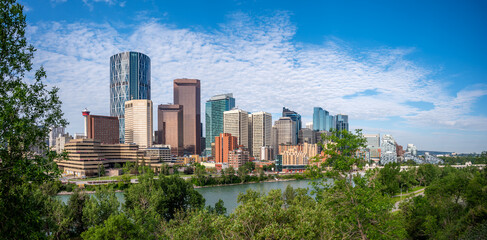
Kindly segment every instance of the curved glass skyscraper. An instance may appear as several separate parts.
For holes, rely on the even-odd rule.
[[[136,52],[121,52],[110,57],[110,115],[119,117],[119,130],[120,142],[124,144],[125,138],[125,111],[124,104],[126,101],[138,99],[151,99],[151,75],[150,58],[144,54]]]

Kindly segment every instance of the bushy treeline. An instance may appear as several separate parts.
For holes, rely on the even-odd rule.
[[[259,168],[255,168],[255,163],[251,162],[246,162],[243,166],[239,167],[237,171],[232,167],[226,169],[222,169],[219,174],[211,175],[206,175],[204,166],[195,163],[194,170],[194,175],[191,179],[192,183],[197,186],[205,186],[218,185],[233,184],[242,183],[257,182],[264,181],[272,179],[303,179],[306,177],[302,174],[293,174],[277,175],[265,174],[265,170],[269,170],[271,169]]]
[[[404,218],[405,227],[411,239],[484,239],[487,235],[487,174],[486,170],[480,171],[473,169],[464,169],[460,170],[448,167],[436,172],[438,173],[426,189],[424,196],[418,196],[407,201],[401,205],[402,214]]]
[[[443,157],[439,157],[445,162],[443,163],[451,165],[455,165],[457,164],[462,165],[468,162],[470,162],[473,164],[487,164],[487,151],[483,151],[481,154],[477,155],[457,156]]]
[[[373,170],[368,173],[370,175],[376,175],[376,176],[381,184],[383,193],[388,194],[392,196],[401,192],[406,192],[412,188],[416,186],[426,186],[430,185],[433,181],[441,177],[448,172],[453,171],[451,167],[446,167],[443,169],[435,165],[431,164],[424,164],[417,166],[419,167],[410,166],[407,170],[401,171],[399,163],[389,163],[384,166],[380,171],[377,169]]]
[[[26,238],[73,239],[79,238],[88,239],[307,239],[479,239],[485,235],[487,223],[487,172],[474,169],[439,168],[431,165],[432,172],[436,173],[429,183],[424,196],[417,196],[401,204],[400,211],[392,213],[393,204],[381,181],[381,175],[386,173],[386,167],[380,171],[370,171],[364,176],[356,175],[352,177],[353,184],[349,184],[350,178],[336,179],[331,186],[324,178],[312,187],[313,195],[309,195],[308,190],[289,187],[284,191],[272,190],[266,194],[249,190],[238,197],[239,205],[232,214],[225,215],[226,211],[221,200],[213,207],[204,207],[205,201],[199,193],[193,189],[192,184],[175,175],[156,178],[150,173],[139,176],[140,183],[130,185],[124,193],[125,201],[121,204],[112,189],[100,186],[94,195],[88,195],[76,189],[66,204],[49,195],[54,193],[44,184],[39,187],[24,185],[16,191],[18,199],[23,200],[18,204],[28,209],[27,214],[11,220],[21,220],[11,231],[2,233],[1,239]]]

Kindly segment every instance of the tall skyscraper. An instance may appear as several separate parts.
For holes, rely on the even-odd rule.
[[[296,127],[294,131],[295,137],[297,139],[298,139],[299,131],[302,127],[301,115],[296,112],[291,110],[284,107],[283,106],[282,117],[288,117],[293,121],[296,123]]]
[[[336,120],[336,129],[339,131],[344,130],[349,131],[348,116],[348,115],[339,114],[335,116]]]
[[[157,139],[159,144],[166,144],[171,146],[171,155],[182,156],[183,154],[183,148],[184,144],[183,137],[183,105],[169,105],[158,105],[158,131],[156,131]]]
[[[251,147],[252,151],[251,152],[253,156],[257,159],[261,159],[261,148],[265,146],[271,146],[271,140],[272,118],[272,114],[265,112],[257,112],[251,114],[252,124],[252,140]]]
[[[220,135],[215,137],[215,143],[214,141],[215,150],[214,154],[215,154],[214,158],[216,163],[226,163],[228,162],[228,158],[229,152],[237,148],[237,138],[228,133],[221,133]]]
[[[331,129],[335,129],[336,127],[335,121],[335,117],[333,115],[329,115],[328,117],[327,115],[326,122],[328,130],[326,131],[330,131]]]
[[[297,143],[297,137],[294,133],[296,130],[296,122],[294,121],[289,117],[281,117],[279,120],[275,121],[274,125],[276,128],[277,133],[275,134],[277,138],[276,144],[279,145],[283,144],[288,145],[296,145]]]
[[[224,133],[229,133],[233,136],[237,138],[238,145],[242,145],[246,148],[249,148],[249,140],[248,133],[249,135],[248,126],[248,112],[238,109],[232,109],[232,110],[224,112]]]
[[[314,107],[313,116],[313,130],[318,131],[329,131],[331,127],[332,129],[331,120],[332,116],[330,116],[328,111],[323,109],[320,107]]]
[[[124,105],[126,101],[140,99],[151,100],[151,65],[150,58],[144,54],[136,52],[121,52],[110,57],[110,116],[118,117],[119,121],[119,134],[120,142],[124,144],[125,136],[124,130],[125,128],[125,110]]]
[[[274,126],[272,126],[271,133],[271,144],[273,151],[273,157],[274,159],[277,154],[278,156],[278,145],[279,147],[278,140],[278,129],[276,125],[274,123]]]
[[[174,104],[178,104],[183,106],[183,132],[184,152],[192,154],[200,154],[201,150],[200,143],[201,145],[201,125],[200,80],[194,79],[174,79]]]
[[[206,109],[205,113],[206,123],[206,133],[205,152],[207,156],[211,155],[211,143],[214,143],[215,137],[220,135],[220,133],[223,133],[223,112],[230,110],[235,107],[235,100],[232,93],[216,95],[209,99],[206,103]]]
[[[133,100],[125,102],[125,133],[126,137],[125,142],[128,143],[134,143],[140,146],[138,148],[150,148],[152,145],[153,121],[153,108],[151,100]]]

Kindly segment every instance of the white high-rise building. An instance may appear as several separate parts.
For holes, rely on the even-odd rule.
[[[413,144],[407,144],[407,147],[406,152],[410,153],[411,155],[416,156],[417,154],[417,149],[415,145]]]
[[[56,145],[56,138],[60,135],[64,134],[65,128],[63,127],[53,127],[55,128],[51,128],[49,134],[49,143],[48,143],[50,148],[55,147]]]
[[[249,148],[249,123],[248,125],[249,120],[249,116],[248,112],[238,109],[232,109],[223,113],[224,117],[224,133],[230,133],[232,136],[237,137],[237,144],[242,145],[246,148]]]
[[[58,154],[59,152],[59,154],[63,152],[65,144],[72,140],[74,138],[70,136],[68,132],[67,134],[61,134],[56,138],[56,142],[55,146],[53,146]]]
[[[153,105],[151,100],[147,100],[131,100],[125,102],[125,143],[134,143],[140,146],[138,148],[148,148],[152,146],[153,120]]]
[[[259,112],[250,114],[252,121],[251,119],[252,133],[252,142],[251,147],[253,156],[257,159],[261,159],[261,147],[267,146],[271,146],[271,140],[272,118],[272,114],[265,112]]]
[[[383,135],[380,148],[381,148],[380,163],[383,165],[393,162],[397,162],[396,142],[392,136],[385,134],[387,135]]]

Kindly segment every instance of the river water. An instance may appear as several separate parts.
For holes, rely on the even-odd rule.
[[[311,189],[310,184],[311,180],[297,180],[293,181],[289,181],[267,182],[244,184],[232,185],[197,188],[196,187],[196,191],[200,192],[206,200],[206,206],[213,206],[220,199],[224,200],[224,205],[227,209],[227,213],[232,213],[238,205],[237,200],[239,193],[245,193],[249,189],[263,193],[266,193],[273,189],[281,189],[284,193],[284,191],[288,185],[292,186],[294,188],[306,188]],[[122,192],[117,192],[116,195],[120,202],[123,203],[124,201],[124,196]],[[71,195],[60,195],[57,197],[66,203]]]

